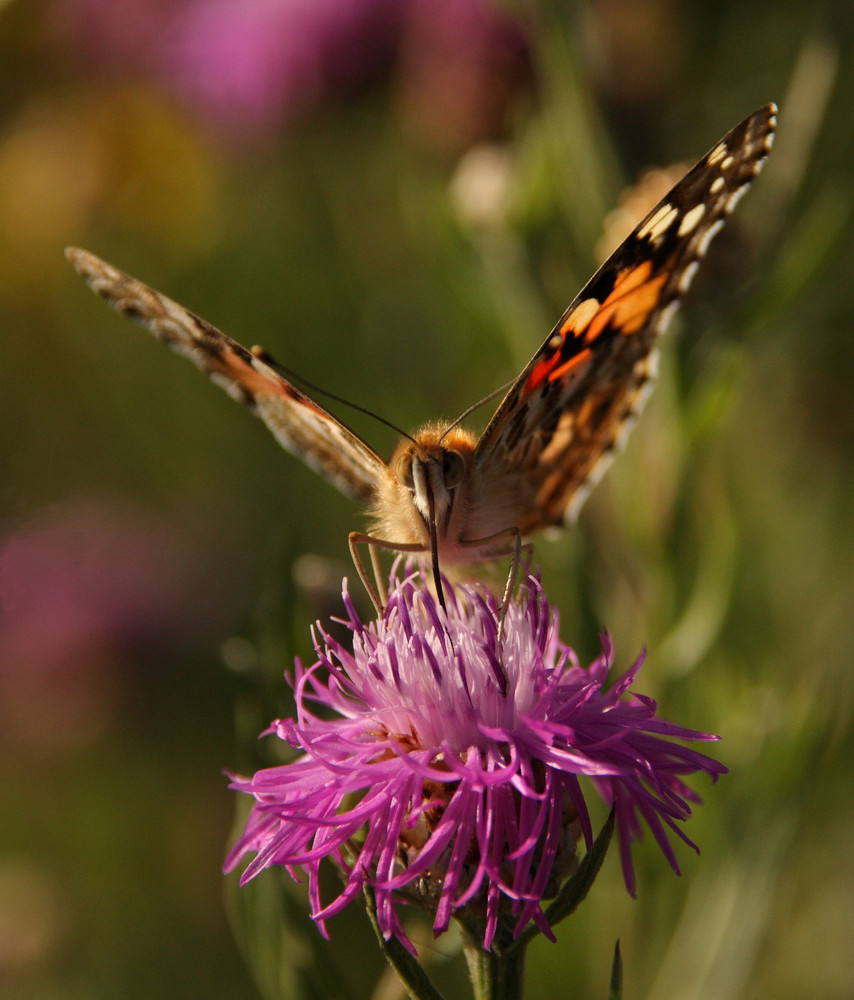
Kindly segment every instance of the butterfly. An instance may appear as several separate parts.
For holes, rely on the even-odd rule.
[[[388,462],[351,430],[283,375],[263,348],[246,349],[179,304],[82,249],[68,248],[65,255],[94,291],[121,312],[147,327],[157,338],[192,361],[237,400],[251,407],[285,448],[370,511],[371,531],[350,533],[350,552],[374,604],[381,610],[385,602],[376,554],[379,548],[430,555],[441,599],[439,566],[482,561],[518,551],[521,539],[540,529],[572,520],[631,428],[650,391],[656,368],[656,341],[688,287],[713,237],[761,168],[771,148],[778,109],[769,103],[738,124],[701,159],[638,225],[575,298],[510,388],[479,438],[456,422],[433,422],[402,438]],[[358,550],[368,544],[378,590],[372,584]]]

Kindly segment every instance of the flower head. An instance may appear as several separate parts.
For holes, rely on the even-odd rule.
[[[445,586],[447,611],[439,606],[420,572],[392,578],[391,598],[380,621],[363,624],[344,590],[352,650],[321,630],[314,636],[318,662],[305,670],[298,660],[294,684],[298,718],[277,721],[267,730],[303,752],[293,763],[267,768],[231,786],[256,798],[244,831],[225,864],[229,871],[248,853],[256,854],[243,872],[242,883],[274,864],[307,871],[312,915],[325,934],[325,919],[342,909],[368,883],[374,890],[381,930],[406,942],[395,907],[401,899],[415,900],[434,914],[434,933],[445,931],[452,915],[477,920],[487,949],[504,927],[516,934],[531,921],[552,937],[541,904],[575,868],[575,844],[580,835],[592,843],[591,823],[579,778],[586,777],[615,810],[625,880],[634,892],[630,846],[644,818],[677,873],[668,828],[690,843],[676,825],[690,816],[690,801],[699,801],[680,777],[701,770],[715,777],[726,769],[710,758],[675,741],[717,739],[659,720],[652,699],[627,694],[641,665],[642,657],[607,690],[603,690],[612,660],[612,642],[603,635],[601,655],[586,669],[558,636],[558,615],[548,604],[538,579],[531,575],[509,609],[499,638],[497,601],[477,585]],[[344,873],[345,885],[338,897],[324,907],[319,896],[318,868],[323,858],[333,859]]]

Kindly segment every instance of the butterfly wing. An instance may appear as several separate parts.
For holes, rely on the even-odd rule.
[[[654,343],[687,288],[712,238],[760,169],[770,149],[776,122],[776,107],[772,103],[746,118],[701,159],[646,217],[576,297],[507,394],[478,442],[474,463],[486,490],[502,482],[524,484],[526,498],[517,525],[524,533],[573,518],[626,435],[647,397],[655,371]]]
[[[161,341],[192,361],[235,399],[249,406],[266,424],[280,443],[343,492],[364,504],[372,503],[383,478],[389,474],[386,463],[353,432],[288,381],[266,362],[264,352],[257,349],[249,351],[188,310],[85,250],[71,247],[66,250],[66,256],[93,290],[119,311],[145,326]]]

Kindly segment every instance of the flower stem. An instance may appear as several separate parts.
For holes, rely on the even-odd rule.
[[[383,953],[399,977],[411,1000],[443,1000],[442,994],[438,991],[423,968],[412,954],[395,937],[385,940],[376,917],[376,900],[372,889],[366,884],[364,888],[367,913]]]
[[[460,922],[463,938],[463,946],[470,974],[475,1000],[521,1000],[523,988],[525,948],[516,949],[499,955],[485,950],[480,942],[470,935],[464,925]]]

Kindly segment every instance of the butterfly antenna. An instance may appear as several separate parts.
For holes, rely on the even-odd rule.
[[[263,347],[252,347],[251,354],[292,381],[312,392],[364,414],[370,417],[394,431],[402,437],[414,443],[413,437],[393,423],[369,409],[337,395],[311,382],[278,362]]]
[[[458,426],[469,416],[480,407],[502,393],[510,388],[514,380],[511,380],[492,391],[465,410],[446,428],[441,437],[439,442],[452,430]]]

